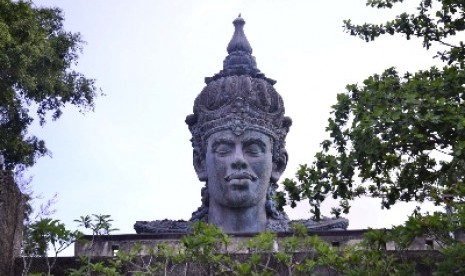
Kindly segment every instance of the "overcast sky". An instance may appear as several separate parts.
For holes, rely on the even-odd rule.
[[[42,157],[31,170],[33,190],[47,198],[58,192],[55,217],[74,230],[73,219],[86,214],[111,214],[120,233],[135,233],[132,226],[136,220],[175,219],[189,219],[192,213],[200,204],[200,190],[203,184],[197,180],[192,164],[192,152],[189,131],[184,122],[186,115],[191,114],[194,99],[204,86],[204,78],[212,76],[222,69],[222,62],[227,54],[226,48],[234,30],[232,22],[240,12],[246,21],[245,32],[260,70],[268,77],[277,80],[275,87],[284,99],[286,114],[294,120],[287,141],[287,147],[290,158],[284,177],[293,177],[299,164],[310,163],[318,150],[320,142],[327,137],[325,131],[331,105],[336,102],[336,94],[344,91],[347,84],[360,83],[371,74],[380,73],[388,67],[395,66],[402,72],[426,68],[433,64],[431,57],[434,53],[424,51],[419,41],[407,41],[402,38],[386,37],[370,44],[344,33],[342,20],[349,18],[358,23],[384,21],[402,10],[412,10],[413,5],[403,4],[393,10],[377,10],[365,7],[365,0],[337,0],[331,1],[297,0],[280,1],[276,0],[234,1],[230,0],[108,1],[43,0],[34,2],[38,6],[59,6],[65,13],[65,30],[80,32],[86,43],[76,69],[95,81],[107,96],[97,98],[95,112],[82,115],[73,107],[66,108],[61,118],[42,127],[34,126],[29,131],[45,140],[54,157]],[[360,199],[355,202],[348,217],[350,221],[349,229],[389,227],[404,221],[412,209],[404,204],[395,205],[391,211],[381,211],[378,199]],[[286,209],[292,219],[310,217],[307,203],[302,203],[295,209]],[[328,215],[331,207],[336,205],[332,200],[323,205],[323,214]]]

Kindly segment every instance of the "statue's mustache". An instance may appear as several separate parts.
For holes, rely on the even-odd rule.
[[[225,177],[224,178],[225,181],[229,181],[233,179],[248,179],[254,181],[258,179],[258,177],[248,172],[244,171],[237,171]]]

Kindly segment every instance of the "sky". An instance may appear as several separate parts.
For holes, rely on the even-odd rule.
[[[434,52],[424,50],[419,41],[408,41],[401,37],[384,37],[371,44],[345,33],[342,26],[345,18],[357,23],[386,21],[401,11],[415,9],[411,0],[392,10],[377,10],[365,6],[365,0],[342,0],[326,1],[304,0],[256,0],[252,1],[215,0],[125,1],[103,0],[36,0],[35,6],[58,6],[65,14],[64,28],[69,31],[80,32],[85,45],[75,69],[89,77],[96,79],[96,84],[106,95],[97,98],[95,111],[82,114],[73,106],[66,107],[61,118],[42,127],[35,124],[30,128],[30,133],[44,139],[53,157],[42,157],[28,172],[33,178],[31,185],[35,193],[43,196],[43,201],[57,193],[57,202],[52,206],[57,210],[54,216],[73,230],[78,226],[73,220],[88,214],[109,214],[114,219],[113,226],[120,229],[114,234],[135,233],[133,226],[136,220],[177,219],[189,220],[192,212],[200,206],[200,190],[203,185],[197,178],[192,165],[192,149],[189,141],[190,134],[184,121],[187,114],[191,114],[194,100],[205,85],[204,78],[212,76],[222,69],[222,63],[227,54],[226,48],[234,30],[232,22],[240,12],[246,23],[244,29],[257,61],[258,68],[268,77],[277,80],[275,87],[283,98],[287,114],[294,122],[287,137],[288,165],[282,178],[293,178],[300,164],[311,163],[321,141],[328,137],[325,129],[331,106],[336,103],[336,95],[345,91],[346,84],[362,83],[365,78],[392,66],[402,72],[428,68],[432,65]],[[415,205],[397,204],[390,210],[381,210],[379,199],[362,198],[355,201],[347,218],[350,222],[349,229],[382,228],[403,223]],[[296,209],[286,208],[291,219],[310,218],[308,202],[301,202]],[[330,209],[338,204],[329,200],[322,205],[323,215],[329,216]]]

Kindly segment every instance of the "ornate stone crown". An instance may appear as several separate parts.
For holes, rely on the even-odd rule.
[[[273,157],[278,158],[280,151],[284,148],[286,136],[293,121],[284,115],[285,110],[282,98],[274,88],[275,81],[266,77],[257,67],[255,59],[252,55],[252,49],[244,33],[243,28],[245,22],[240,16],[233,21],[236,30],[227,48],[228,54],[223,63],[223,70],[212,77],[204,79],[207,85],[197,97],[194,103],[193,114],[187,116],[186,121],[192,134],[192,146],[200,156],[205,156],[206,150],[206,140],[211,134],[224,129],[230,129],[237,135],[241,135],[246,129],[255,130],[267,134],[273,138],[274,145],[273,150]]]

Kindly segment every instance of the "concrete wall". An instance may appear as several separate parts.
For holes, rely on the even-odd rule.
[[[182,234],[127,234],[123,235],[112,235],[95,237],[93,244],[91,241],[93,236],[86,236],[87,242],[78,241],[75,245],[75,256],[104,256],[109,257],[114,256],[115,252],[120,250],[128,252],[137,243],[142,245],[144,249],[156,248],[157,244],[164,243],[176,246],[180,241]],[[367,230],[346,230],[344,231],[332,231],[310,232],[310,235],[317,235],[323,240],[335,247],[343,248],[349,245],[355,245],[361,242],[363,235]],[[231,243],[226,250],[231,253],[249,253],[247,248],[240,247],[244,242],[254,236],[254,234],[243,234],[239,235],[230,235]],[[421,237],[417,237],[408,250],[433,250],[439,248],[437,242]],[[276,252],[280,249],[282,240],[293,234],[287,233],[278,233],[275,248]],[[386,243],[386,250],[390,251],[396,249],[393,242]],[[457,239],[465,241],[465,237],[461,234]],[[91,248],[91,244],[94,246]]]

